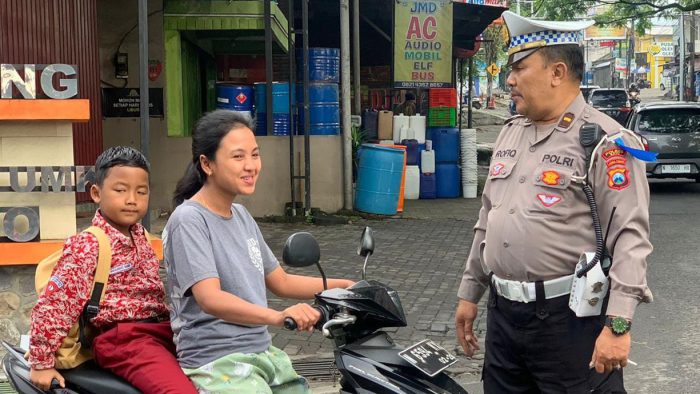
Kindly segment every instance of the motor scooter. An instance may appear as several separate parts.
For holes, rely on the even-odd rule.
[[[53,380],[51,387],[48,391],[44,391],[32,384],[29,378],[30,367],[24,356],[26,351],[18,346],[13,346],[3,341],[2,345],[7,352],[2,361],[2,366],[5,374],[16,391],[21,394],[41,394],[45,393],[62,394],[137,394],[141,392],[121,378],[97,366],[94,361],[89,361],[73,369],[59,371],[65,379],[66,388],[61,388],[56,379]]]
[[[341,375],[340,394],[391,393],[423,393],[466,394],[468,393],[443,371],[457,361],[455,357],[431,341],[425,340],[407,348],[398,347],[389,335],[379,329],[390,327],[403,327],[407,325],[403,308],[397,292],[386,285],[374,280],[365,280],[367,262],[374,250],[374,241],[371,228],[367,227],[363,232],[358,254],[365,258],[362,273],[362,279],[349,289],[327,289],[325,275],[320,265],[320,249],[316,240],[308,233],[295,233],[287,239],[283,252],[283,260],[288,266],[299,267],[317,265],[323,278],[324,291],[316,295],[314,306],[322,315],[315,327],[326,337],[333,340],[335,345],[335,363]],[[61,388],[55,379],[48,393],[59,394],[137,394],[141,392],[124,380],[89,361],[73,369],[60,371],[66,381],[66,389]],[[2,361],[2,367],[16,391],[21,394],[40,394],[45,392],[33,385],[29,378],[30,367],[24,356],[27,350],[2,342],[7,352]],[[286,319],[285,328],[295,330],[296,324],[292,319]]]
[[[407,325],[403,308],[397,292],[381,282],[365,279],[367,263],[374,250],[374,241],[371,228],[365,227],[357,253],[363,257],[362,279],[348,289],[327,289],[325,275],[319,263],[320,251],[318,244],[310,233],[295,233],[287,240],[283,252],[283,263],[293,267],[317,266],[323,278],[325,290],[315,296],[314,306],[322,315],[315,326],[325,337],[334,341],[334,360],[340,374],[340,394],[359,393],[441,393],[458,394],[467,392],[445,373],[445,369],[457,361],[454,356],[431,341],[425,340],[407,348],[398,347],[389,335],[379,329],[389,327],[403,327]],[[296,329],[296,323],[288,317],[285,321],[285,329]]]

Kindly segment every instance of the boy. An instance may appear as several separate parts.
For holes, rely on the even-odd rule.
[[[139,151],[129,147],[115,147],[106,150],[97,159],[95,169],[96,181],[90,190],[92,200],[100,206],[91,223],[104,230],[111,242],[112,256],[110,275],[98,315],[90,322],[99,334],[93,340],[92,348],[96,362],[101,366],[124,378],[144,393],[196,393],[195,388],[183,373],[175,357],[163,284],[158,275],[159,262],[145,235],[144,229],[139,222],[148,210],[150,164]],[[53,379],[57,379],[61,387],[65,387],[64,379],[54,367],[54,354],[72,326],[78,319],[90,295],[98,256],[98,242],[95,236],[85,231],[66,240],[61,258],[57,263],[49,283],[33,309],[31,317],[31,333],[29,362],[31,366],[30,378],[35,385],[44,390],[48,389]]]

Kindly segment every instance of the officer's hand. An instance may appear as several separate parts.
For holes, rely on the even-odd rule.
[[[609,327],[604,327],[596,341],[591,364],[595,368],[598,373],[610,372],[618,366],[623,368],[627,366],[628,358],[631,346],[631,335],[629,332],[623,335],[619,336],[614,335]]]
[[[457,339],[468,357],[472,357],[476,351],[480,349],[477,339],[473,332],[473,323],[477,315],[478,309],[477,305],[471,302],[461,299],[460,299],[457,307],[455,319]]]
[[[30,381],[41,390],[46,391],[50,390],[51,383],[53,379],[57,380],[61,388],[65,388],[65,380],[61,374],[54,368],[38,370],[33,368],[30,371]]]

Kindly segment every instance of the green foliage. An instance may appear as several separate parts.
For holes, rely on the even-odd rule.
[[[677,18],[681,10],[686,12],[700,9],[700,0],[682,0],[678,1],[658,0],[536,0],[535,15],[548,20],[575,20],[586,14],[587,10],[593,7],[608,5],[607,9],[594,17],[597,25],[602,26],[624,26],[634,18],[636,32],[643,35],[645,30],[651,27],[651,18]]]
[[[357,154],[360,146],[368,140],[366,132],[362,130],[358,127],[354,126],[351,133],[352,152],[353,170],[353,180],[355,180],[357,171],[358,164],[358,158]]]

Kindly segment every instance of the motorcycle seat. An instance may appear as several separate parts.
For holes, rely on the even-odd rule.
[[[73,369],[60,371],[70,386],[75,386],[80,390],[98,394],[139,394],[140,392],[123,379],[109,372],[98,367],[94,361],[89,361]]]

